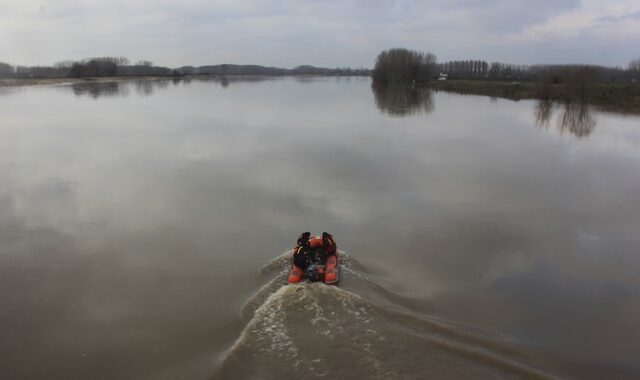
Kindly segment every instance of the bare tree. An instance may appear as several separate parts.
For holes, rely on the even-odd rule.
[[[567,101],[587,102],[593,95],[598,82],[600,82],[603,72],[596,67],[585,65],[562,65],[558,66],[547,66],[536,69],[537,75],[537,89],[538,97],[543,99],[560,98]]]
[[[14,72],[14,70],[12,66],[6,63],[0,62],[0,78],[5,78],[13,76]]]
[[[436,59],[435,55],[429,53],[425,53],[398,48],[381,52],[378,56],[372,74],[374,82],[383,83],[400,83],[427,82],[433,77],[435,69]]]
[[[629,63],[628,68],[628,77],[631,81],[635,82],[640,81],[640,58],[633,60]]]

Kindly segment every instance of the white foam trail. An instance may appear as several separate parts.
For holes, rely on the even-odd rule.
[[[287,359],[295,359],[298,355],[298,349],[293,341],[289,336],[287,327],[284,322],[286,317],[286,311],[283,307],[283,302],[286,298],[291,288],[290,286],[283,286],[268,297],[262,305],[254,312],[254,316],[228,351],[226,357],[232,354],[248,341],[250,335],[255,336],[257,341],[251,347],[261,352],[268,351],[276,354],[280,357],[287,353]]]
[[[420,351],[429,355],[430,361],[415,368],[416,374],[427,375],[434,368],[445,368],[452,363],[469,364],[468,371],[485,368],[498,377],[555,378],[527,364],[526,358],[502,342],[472,334],[443,321],[438,321],[394,302],[393,294],[349,265],[358,263],[342,252],[344,272],[357,281],[350,283],[358,293],[320,283],[305,283],[284,285],[289,268],[291,250],[271,260],[260,272],[267,273],[277,270],[277,274],[258,290],[241,308],[240,317],[248,321],[240,335],[222,358],[221,364],[240,371],[246,364],[265,373],[275,370],[282,374],[298,375],[307,373],[322,376],[334,373],[338,376],[363,370],[372,378],[398,378],[406,375],[411,366],[420,362]],[[411,356],[398,356],[398,347],[407,347]],[[348,356],[342,357],[332,351],[337,347]],[[336,360],[342,363],[340,367],[333,367]],[[350,367],[349,363],[357,364],[357,370]],[[367,298],[357,293],[370,294]],[[384,361],[386,357],[392,358],[391,362]],[[442,364],[437,355],[442,355]]]
[[[266,299],[280,287],[285,285],[288,272],[286,271],[280,273],[265,284],[250,298],[242,305],[239,315],[240,319],[245,320],[253,316],[248,313],[253,313],[261,305],[265,303]]]
[[[293,254],[293,250],[288,250],[279,255],[272,259],[260,269],[260,274],[268,273],[272,271],[277,270],[288,269],[291,264],[291,259]]]

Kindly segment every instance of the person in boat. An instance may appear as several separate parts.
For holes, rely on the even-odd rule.
[[[326,254],[324,260],[325,263],[328,256],[334,255],[335,256],[337,251],[337,247],[334,239],[332,235],[326,232],[323,232],[322,237],[322,241],[324,250]]]
[[[293,257],[294,265],[303,269],[309,265],[310,261],[310,245],[309,240],[310,236],[310,232],[303,232],[298,238],[295,246],[293,252]]]
[[[326,232],[322,232],[321,244],[318,248],[320,238],[316,237],[311,237],[310,232],[304,232],[298,237],[296,246],[293,253],[294,264],[300,268],[304,269],[316,259],[316,254],[318,259],[321,264],[326,263],[327,258],[332,255],[336,255],[337,247],[334,239],[332,235]]]

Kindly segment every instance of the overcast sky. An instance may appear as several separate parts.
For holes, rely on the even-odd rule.
[[[433,52],[442,61],[461,59],[478,59],[522,64],[545,63],[584,63],[626,66],[631,59],[640,58],[640,0],[497,0],[493,1],[455,0],[418,1],[368,0],[113,0],[106,1],[90,0],[0,0],[0,60],[15,64],[50,64],[64,60],[98,56],[126,56],[132,61],[147,59],[157,64],[171,67],[222,63],[249,63],[287,67],[298,65],[372,67],[377,53],[394,46]]]

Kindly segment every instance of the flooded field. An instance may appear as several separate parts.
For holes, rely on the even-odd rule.
[[[0,89],[0,338],[0,378],[66,379],[73,378],[137,379],[312,378],[639,378],[640,369],[640,117],[599,111],[585,104],[557,104],[438,93],[422,88],[373,87],[368,78],[254,78],[195,80],[106,82]],[[309,284],[283,287],[291,247],[301,231],[332,232],[345,259],[340,287]]]

